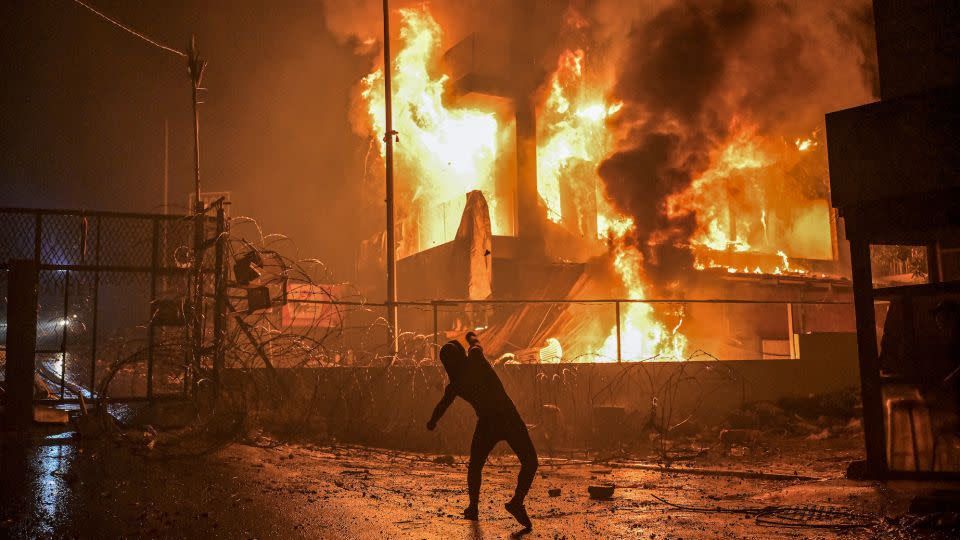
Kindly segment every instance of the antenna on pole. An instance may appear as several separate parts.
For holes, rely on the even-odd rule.
[[[395,357],[398,352],[397,299],[395,223],[394,212],[393,145],[395,141],[396,133],[393,129],[392,116],[392,101],[391,78],[392,65],[390,49],[389,10],[389,0],[383,0],[384,64],[385,112],[385,130],[384,139],[385,145],[386,203],[386,252],[387,297],[386,301],[388,334],[391,354]]]

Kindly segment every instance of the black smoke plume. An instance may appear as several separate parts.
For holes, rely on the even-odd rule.
[[[657,283],[671,282],[693,266],[688,241],[696,226],[696,216],[692,211],[668,218],[664,204],[671,195],[684,191],[710,164],[711,154],[730,136],[732,127],[743,120],[756,126],[760,135],[786,137],[820,127],[824,113],[869,100],[875,85],[874,53],[863,45],[873,42],[866,1],[844,3],[746,0],[702,0],[661,3],[663,9],[631,26],[619,57],[613,97],[624,102],[623,112],[616,122],[620,135],[618,150],[597,168],[613,205],[636,220],[634,243],[643,254],[648,275]]]

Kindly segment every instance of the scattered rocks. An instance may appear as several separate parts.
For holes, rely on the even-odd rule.
[[[615,487],[613,484],[606,484],[602,485],[592,485],[587,488],[591,499],[600,500],[608,500],[612,498],[614,493]]]

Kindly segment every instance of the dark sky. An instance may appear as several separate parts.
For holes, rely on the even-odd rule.
[[[354,55],[351,47],[338,42],[325,28],[321,0],[243,1],[190,0],[91,0],[91,5],[172,47],[185,50],[191,32],[198,36],[201,53],[210,62],[204,81],[209,91],[201,112],[201,165],[204,191],[232,191],[233,214],[258,218],[266,231],[292,235],[305,256],[317,256],[348,275],[356,243],[382,226],[382,192],[363,194],[362,172],[366,141],[352,133],[346,112],[354,83],[370,70],[370,60]],[[0,206],[95,209],[144,212],[161,211],[162,197],[164,120],[170,124],[170,203],[181,212],[192,189],[192,131],[189,86],[184,59],[154,47],[114,27],[69,0],[5,0],[0,8],[3,74],[0,141]]]

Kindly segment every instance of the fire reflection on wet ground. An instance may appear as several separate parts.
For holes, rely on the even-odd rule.
[[[72,470],[78,454],[78,448],[70,443],[71,432],[51,434],[39,441],[15,441],[5,440],[0,443],[0,478],[4,479],[0,505],[3,509],[0,515],[1,532],[14,532],[13,537],[24,535],[36,537],[49,537],[57,535],[68,519],[69,499],[72,495],[70,482],[75,476]]]

